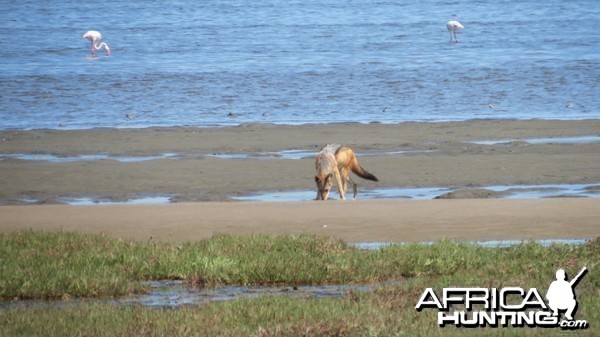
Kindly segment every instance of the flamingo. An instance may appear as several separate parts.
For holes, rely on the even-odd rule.
[[[109,56],[110,54],[110,49],[107,44],[103,42],[99,45],[98,44],[102,37],[101,33],[97,31],[87,31],[83,36],[83,38],[87,38],[88,39],[92,42],[91,51],[92,55],[95,55],[95,50],[100,50],[104,47],[106,51],[106,55]]]
[[[456,21],[448,21],[446,25],[449,32],[451,36],[450,42],[452,42],[457,43],[458,41],[456,35],[456,31],[460,29],[464,28],[462,24],[460,22]]]

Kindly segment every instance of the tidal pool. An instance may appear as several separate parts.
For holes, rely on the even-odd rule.
[[[507,185],[487,186],[475,188],[450,188],[446,187],[404,188],[359,189],[358,199],[365,200],[391,200],[395,199],[426,200],[435,198],[454,191],[487,190],[496,193],[495,197],[512,199],[527,198],[572,197],[600,197],[600,184],[549,184],[547,185]],[[97,196],[77,197],[62,197],[57,199],[58,202],[70,205],[80,206],[97,205],[113,205],[166,204],[171,203],[178,195],[168,194],[159,195],[135,195],[124,198],[113,198]],[[303,201],[314,200],[316,195],[315,190],[294,190],[290,191],[268,191],[245,195],[232,197],[233,200],[240,201],[267,202],[294,201]],[[36,204],[42,201],[34,198],[24,198],[17,201],[23,204]],[[337,198],[337,192],[334,188],[332,199]]]
[[[215,153],[207,156],[225,159],[286,159],[290,160],[309,159],[315,158],[318,151],[314,150],[290,149],[292,150],[287,150],[275,152],[261,152],[245,154],[239,153]],[[436,150],[393,150],[391,151],[382,151],[356,152],[357,156],[361,157],[363,156],[396,155],[404,155],[424,153],[434,152]]]
[[[476,144],[481,145],[493,145],[506,144],[514,142],[523,142],[527,144],[548,144],[552,143],[563,144],[585,144],[600,143],[600,136],[582,136],[580,137],[567,137],[545,138],[514,139],[489,140],[477,141],[469,141],[468,143]]]
[[[129,204],[133,205],[150,204],[165,204],[170,203],[170,196],[146,196],[142,197],[131,198],[123,201],[118,201],[105,198],[94,198],[90,197],[74,198],[60,198],[59,201],[67,204],[76,206],[99,205],[108,205]]]
[[[317,299],[321,298],[342,297],[351,292],[358,291],[363,292],[370,291],[387,284],[396,284],[404,281],[390,281],[381,283],[361,285],[323,285],[311,286],[307,285],[291,286],[221,286],[206,288],[195,287],[184,281],[177,281],[165,280],[163,281],[151,281],[142,283],[149,288],[148,293],[107,299],[81,298],[66,300],[29,300],[0,302],[0,309],[5,308],[40,306],[58,307],[88,303],[104,303],[124,306],[137,305],[151,307],[161,307],[176,308],[184,306],[196,306],[214,302],[256,298],[264,296],[290,296],[298,298],[312,298]]]
[[[164,154],[152,156],[111,156],[104,154],[92,154],[72,156],[59,156],[52,154],[0,154],[0,160],[12,158],[16,159],[32,161],[44,161],[56,163],[66,163],[82,161],[112,160],[125,163],[141,162],[146,161],[159,159],[174,158],[178,157],[178,153],[164,153]]]
[[[562,197],[600,197],[600,191],[596,188],[597,184],[550,184],[546,185],[500,185],[479,187],[476,189],[482,189],[498,192],[500,197],[507,198],[531,198]],[[359,189],[358,199],[405,199],[422,200],[431,199],[450,192],[458,190],[468,190],[470,189],[456,188],[436,187],[414,188],[402,188]],[[312,190],[298,190],[296,191],[267,191],[250,195],[233,197],[233,199],[243,201],[292,201],[311,200],[315,198],[316,192]],[[333,192],[333,197],[337,196],[337,191],[334,187]]]
[[[343,297],[351,291],[370,291],[381,285],[330,285],[308,286],[222,286],[211,288],[201,288],[191,287],[186,283],[182,281],[154,281],[146,283],[150,289],[149,294],[137,295],[115,300],[117,303],[129,305],[138,305],[158,307],[176,307],[188,305],[199,305],[217,301],[227,301],[241,299],[255,298],[263,296],[291,296],[301,298],[316,298]]]
[[[13,159],[17,159],[31,161],[43,161],[55,163],[69,163],[83,161],[112,160],[125,163],[130,163],[141,162],[160,159],[172,159],[195,158],[210,157],[224,159],[261,159],[265,160],[272,159],[281,159],[296,160],[308,158],[315,158],[317,151],[313,150],[293,149],[273,152],[231,153],[218,153],[204,154],[200,153],[194,154],[166,153],[158,155],[132,156],[113,156],[106,154],[86,154],[71,156],[60,156],[53,154],[0,154],[0,160]],[[361,156],[392,155],[405,155],[432,152],[435,150],[401,150],[397,151],[373,151],[362,153],[356,153]]]
[[[549,246],[553,244],[576,245],[583,245],[593,240],[592,238],[584,239],[570,239],[565,238],[561,239],[551,239],[529,240],[501,240],[479,241],[463,241],[467,244],[489,248],[496,248],[509,247],[518,245],[529,242],[535,242],[543,246]],[[394,245],[413,244],[409,242],[402,243],[388,242],[360,242],[358,243],[351,243],[351,245],[360,249],[372,250],[376,250]],[[418,242],[418,244],[422,244],[429,245],[435,242]]]

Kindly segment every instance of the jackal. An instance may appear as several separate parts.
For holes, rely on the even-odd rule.
[[[316,200],[327,200],[331,187],[335,178],[338,188],[340,199],[345,200],[345,196],[348,180],[353,186],[354,198],[356,198],[357,192],[356,184],[350,179],[349,172],[351,171],[360,177],[368,180],[379,181],[374,175],[368,172],[359,165],[354,152],[350,147],[343,146],[339,144],[326,144],[317,155],[315,164],[317,173],[315,177],[315,181],[317,186],[317,195]]]

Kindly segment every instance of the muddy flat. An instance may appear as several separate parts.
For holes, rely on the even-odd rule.
[[[597,198],[570,198],[462,200],[389,200],[261,202],[232,202],[234,197],[269,191],[314,190],[314,155],[326,143],[342,143],[355,149],[360,164],[380,179],[378,183],[355,178],[360,190],[371,189],[413,187],[446,187],[460,190],[500,185],[586,184],[593,195],[600,184],[600,120],[550,121],[541,120],[515,121],[506,120],[442,123],[362,124],[338,124],[291,126],[264,124],[249,124],[236,127],[4,131],[0,132],[0,205],[0,231],[22,229],[71,230],[100,233],[146,240],[150,238],[183,241],[205,238],[217,233],[291,233],[304,232],[329,235],[356,242],[383,241],[426,241],[447,238],[470,240],[569,238],[586,238],[600,236],[600,204]],[[68,206],[59,204],[66,198],[87,198],[120,201],[136,196],[168,195],[173,203],[159,205]],[[291,152],[303,154],[292,160],[284,155]],[[124,157],[136,160],[117,160]]]
[[[235,234],[239,235],[262,234],[307,233],[332,236],[351,242],[408,242],[433,241],[447,238],[459,240],[508,240],[578,238],[594,238],[600,236],[600,198],[572,198],[568,199],[503,199],[469,200],[390,200],[278,202],[207,202],[152,205],[70,206],[66,205],[0,206],[0,228],[2,232],[23,229],[76,231],[87,233],[102,233],[112,236],[142,240],[193,241],[208,238],[216,234]]]
[[[133,196],[167,194],[177,201],[227,201],[236,196],[265,191],[309,190],[314,188],[314,156],[325,143],[338,143],[350,146],[358,153],[359,164],[379,178],[377,183],[356,178],[360,190],[367,188],[432,187],[476,187],[496,185],[537,184],[600,184],[600,142],[563,143],[564,138],[600,136],[600,120],[570,121],[531,120],[527,121],[475,121],[448,123],[357,124],[336,124],[295,126],[256,124],[218,128],[176,128],[5,131],[0,133],[0,204],[18,204],[25,200],[36,200],[40,203],[58,203],[63,197],[85,197],[123,200]],[[69,157],[84,156],[82,160],[59,162],[20,159],[14,155]],[[286,151],[301,151],[308,156],[288,160],[280,154]],[[532,138],[548,138],[557,140],[534,144],[523,141]],[[113,159],[129,155],[141,161],[125,162]],[[478,141],[501,141],[493,146],[473,143]],[[84,159],[95,155],[103,155],[97,160]]]

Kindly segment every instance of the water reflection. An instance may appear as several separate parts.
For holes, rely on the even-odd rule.
[[[532,145],[537,144],[553,144],[551,143],[560,144],[585,144],[600,143],[600,136],[583,136],[579,137],[567,137],[545,138],[514,139],[489,140],[477,141],[469,141],[468,143],[476,144],[481,145],[491,145],[510,144],[516,142],[521,142]]]
[[[112,160],[125,163],[142,162],[151,160],[171,158],[177,158],[179,154],[173,153],[165,153],[160,155],[146,156],[112,156],[104,154],[93,154],[70,156],[59,156],[52,154],[0,154],[0,160],[9,159],[16,159],[32,161],[44,161],[56,163],[66,163],[83,161]]]
[[[311,298],[318,299],[323,298],[342,297],[353,291],[367,292],[387,284],[396,284],[403,281],[391,281],[373,284],[351,285],[319,285],[311,286],[307,285],[291,286],[241,286],[237,285],[206,288],[195,287],[184,281],[165,280],[165,281],[142,282],[149,289],[148,293],[108,299],[78,298],[66,301],[60,300],[27,300],[11,302],[0,302],[0,309],[7,308],[39,306],[61,307],[66,306],[75,306],[87,303],[103,303],[123,306],[136,305],[151,307],[162,307],[175,308],[186,306],[202,305],[213,302],[228,301],[243,299],[249,299],[267,296],[289,296],[297,298]]]
[[[573,245],[583,245],[594,239],[552,239],[530,240],[501,240],[479,241],[464,241],[464,243],[487,248],[502,248],[515,246],[529,242],[534,242],[544,246],[549,246],[554,244]],[[356,243],[352,243],[351,245],[360,249],[373,250],[377,250],[395,245],[410,244],[415,244],[409,242],[405,243],[385,242],[360,242]],[[421,244],[430,245],[436,242],[419,242],[416,244]]]
[[[513,199],[528,198],[569,197],[600,197],[599,185],[593,184],[549,184],[547,185],[508,185],[486,186],[477,188],[477,190],[487,190],[495,192],[495,197],[509,198]],[[433,199],[442,195],[458,190],[463,190],[467,191],[476,189],[469,189],[438,187],[412,188],[402,188],[359,189],[358,199],[405,199],[422,200]],[[301,190],[297,191],[268,191],[245,196],[239,196],[233,197],[233,199],[243,201],[294,201],[311,200],[315,198],[315,192],[312,190]]]

